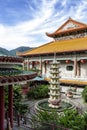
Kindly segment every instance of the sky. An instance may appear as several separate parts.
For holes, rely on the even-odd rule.
[[[14,49],[21,46],[36,47],[37,47],[52,41],[53,39],[46,36],[46,32],[51,33],[52,33],[58,29],[63,23],[71,17],[73,19],[87,24],[87,0],[0,0],[0,47],[10,50]]]

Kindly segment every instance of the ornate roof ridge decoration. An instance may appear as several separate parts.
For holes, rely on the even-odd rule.
[[[50,37],[54,37],[54,36],[59,34],[63,34],[67,32],[70,32],[83,29],[87,29],[87,24],[82,23],[75,20],[71,18],[69,18],[64,24],[59,27],[56,31],[52,33],[47,33],[46,31],[46,35]]]

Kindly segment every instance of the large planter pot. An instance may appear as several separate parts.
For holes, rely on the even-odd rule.
[[[73,98],[73,93],[71,92],[67,92],[66,95],[67,97],[72,98]]]

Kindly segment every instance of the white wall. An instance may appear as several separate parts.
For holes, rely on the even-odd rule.
[[[70,63],[71,64],[62,63],[59,70],[60,72],[61,79],[62,78],[69,77],[70,78],[74,76],[74,66],[72,71],[69,71],[65,68],[69,65],[73,65],[72,66],[74,65]],[[49,77],[50,75],[50,71],[49,73],[50,69],[50,64],[48,64],[46,65],[47,69],[46,70],[47,70],[45,75],[45,68],[44,64],[43,63],[42,70],[42,75],[46,77]]]
[[[61,78],[65,78],[69,77],[70,78],[74,76],[74,67],[72,63],[68,64],[64,63],[66,64],[62,63],[64,64],[61,64],[60,69],[60,74]],[[67,70],[66,67],[69,66],[71,66],[69,65],[73,66],[73,70],[71,71]]]
[[[69,78],[67,77],[71,78],[74,77],[74,66],[73,62],[71,63],[66,64],[68,63],[61,63],[60,70],[60,74],[61,78]],[[83,78],[86,78],[87,76],[87,63],[81,63],[81,67],[80,65],[81,69],[81,76],[79,77]],[[45,64],[42,65],[42,74],[44,77],[48,77],[49,79],[50,73],[50,63],[48,64],[46,64],[47,69],[46,67],[46,74],[45,71]],[[67,70],[66,67],[69,66],[72,65],[73,66],[73,70],[71,71]],[[35,67],[38,68],[39,68],[39,64]]]
[[[43,64],[42,69],[42,75],[45,77],[49,77],[50,75],[49,70],[50,72],[50,64],[46,64],[46,74],[45,71],[45,64]]]
[[[81,76],[82,78],[87,77],[87,63],[81,63]]]

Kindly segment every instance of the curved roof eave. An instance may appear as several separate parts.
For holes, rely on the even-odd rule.
[[[36,77],[37,75],[37,73],[32,73],[34,74],[26,74],[14,76],[1,76],[0,79],[0,86],[5,85],[15,84],[19,83],[26,82]]]
[[[22,57],[27,57],[31,56],[29,57],[37,56],[48,55],[52,55],[56,52],[47,52],[49,53],[44,53],[32,54],[28,54],[25,56]],[[58,52],[56,51],[57,54],[62,54],[65,53],[63,54],[68,53],[70,52],[71,53],[76,52],[80,52],[87,51],[87,49],[81,49],[79,50],[74,50],[64,51]]]
[[[82,37],[84,38],[77,38],[68,40],[58,41],[53,42],[49,43],[46,44],[37,48],[32,50],[33,51],[29,51],[21,56],[24,56],[22,57],[31,56],[38,56],[42,55],[53,54],[54,52],[59,53],[76,52],[74,51],[78,52],[79,51],[83,51],[87,50],[87,37]]]
[[[57,32],[51,33],[47,33],[46,31],[46,35],[49,37],[52,37],[50,38],[57,36],[55,35],[59,35],[72,32],[77,31],[84,29],[87,29],[87,26],[84,27],[78,28],[77,28],[66,30]]]

